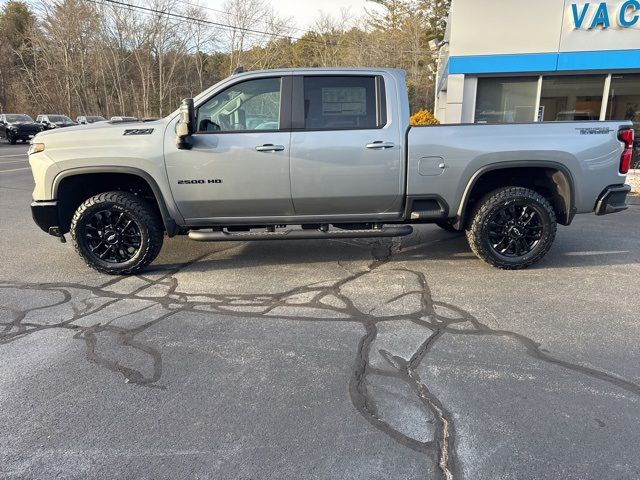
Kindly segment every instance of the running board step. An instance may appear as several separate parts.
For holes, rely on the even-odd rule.
[[[221,231],[209,231],[195,230],[189,231],[188,235],[191,240],[203,242],[234,241],[254,241],[277,240],[305,240],[314,239],[363,238],[398,237],[410,235],[414,230],[410,225],[395,227],[388,227],[380,229],[354,230],[331,230],[326,232],[319,230],[289,230],[278,232],[248,232],[232,233]]]

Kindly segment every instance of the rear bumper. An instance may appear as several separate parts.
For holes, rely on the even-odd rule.
[[[613,186],[609,186],[601,195],[596,205],[595,210],[595,215],[603,215],[621,212],[629,208],[626,202],[627,197],[631,190],[630,185],[615,185]]]
[[[31,205],[32,216],[36,224],[45,232],[57,237],[61,237],[58,205],[57,201],[45,201],[41,202],[32,202]]]

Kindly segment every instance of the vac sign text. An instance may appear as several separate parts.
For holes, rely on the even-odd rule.
[[[604,29],[615,28],[627,28],[640,27],[640,0],[626,0],[617,8],[605,2],[597,3],[571,4],[573,22],[575,29],[595,29],[600,27]]]

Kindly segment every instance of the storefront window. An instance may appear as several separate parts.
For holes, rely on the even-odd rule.
[[[544,77],[538,118],[541,121],[577,121],[600,120],[606,76],[560,76],[558,77]]]
[[[636,142],[634,150],[634,156],[632,162],[635,168],[640,168],[640,140],[639,136],[640,132],[640,75],[617,75],[613,74],[612,78],[609,101],[607,109],[606,120],[629,120],[633,121],[636,133]]]
[[[523,77],[521,78],[478,78],[478,85],[475,118],[475,123],[527,123],[533,121],[536,101],[538,77]]]

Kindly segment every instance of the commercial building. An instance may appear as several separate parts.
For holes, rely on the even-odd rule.
[[[436,116],[444,123],[501,123],[582,120],[632,120],[640,130],[640,0],[612,0],[605,2],[566,0],[453,0],[445,42],[441,47],[437,87]]]

